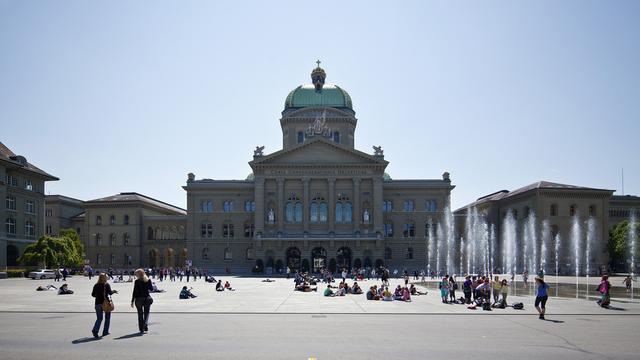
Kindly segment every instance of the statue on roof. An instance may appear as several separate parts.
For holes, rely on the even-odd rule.
[[[256,146],[256,149],[254,151],[254,157],[259,157],[263,156],[263,151],[265,147],[266,146]]]
[[[374,156],[383,156],[384,154],[384,153],[381,146],[373,146],[374,152]]]

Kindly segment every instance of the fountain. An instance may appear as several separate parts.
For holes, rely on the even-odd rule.
[[[631,210],[630,214],[629,225],[629,237],[630,259],[630,275],[632,279],[631,284],[631,298],[633,301],[634,285],[636,265],[635,261],[637,240],[637,223],[636,214],[635,210]]]
[[[513,210],[509,209],[503,221],[503,235],[502,239],[503,243],[503,262],[504,270],[507,274],[511,274],[513,283],[512,287],[515,295],[517,286],[516,276],[517,266],[516,231],[516,221],[513,214]]]
[[[554,246],[555,256],[555,276],[556,284],[555,288],[556,292],[556,298],[558,295],[558,286],[559,266],[559,254],[560,250],[561,238],[559,233],[558,232],[555,236],[554,242],[555,242]]]
[[[588,300],[589,294],[589,280],[591,272],[591,258],[592,246],[597,243],[596,235],[597,237],[596,219],[592,216],[588,218],[587,225],[586,250],[586,259],[585,263],[586,271],[586,284],[587,282],[586,290],[586,297]]]
[[[427,266],[428,276],[432,277],[431,276],[432,261],[432,257],[435,255],[437,259],[437,247],[436,240],[437,242],[434,232],[434,226],[433,222],[430,222],[430,224],[427,236],[428,236],[428,262]]]
[[[450,208],[450,201],[448,201],[444,209],[444,221],[446,241],[446,273],[452,275],[455,271],[453,258],[455,257],[455,231],[453,214]]]
[[[489,248],[490,252],[489,259],[490,257],[489,266],[489,273],[491,278],[493,278],[494,267],[495,245],[496,239],[495,228],[494,224],[491,224],[489,230],[490,231],[489,238],[489,243],[490,241]]]
[[[530,211],[525,222],[524,227],[524,250],[525,258],[523,261],[524,269],[528,271],[531,274],[536,274],[537,270],[537,241],[536,220],[536,216],[534,211]]]
[[[548,219],[545,219],[542,224],[542,238],[540,256],[540,268],[545,274],[547,271],[546,265],[547,263],[547,255],[548,257],[547,250],[549,245],[550,235],[550,228]]]
[[[445,241],[443,234],[442,226],[439,222],[436,229],[437,229],[436,234],[438,245],[437,243],[436,256],[436,270],[435,270],[438,277],[442,275],[441,272],[441,261],[442,251],[441,251],[444,245],[444,239]]]
[[[578,298],[579,281],[580,269],[580,254],[581,230],[579,218],[576,213],[572,218],[571,232],[570,235],[571,241],[574,248],[575,277],[576,279],[576,298]]]
[[[460,237],[459,257],[459,269],[460,275],[463,275],[462,272],[464,268],[463,265],[464,244],[464,237]]]

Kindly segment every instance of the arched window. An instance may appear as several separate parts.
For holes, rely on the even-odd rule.
[[[229,223],[225,223],[223,226],[223,237],[226,238],[233,238],[234,236],[234,228],[233,224]]]
[[[333,133],[333,141],[337,143],[340,143],[340,133],[336,131],[336,132]]]
[[[100,215],[96,216],[96,225],[102,225],[102,220]]]
[[[414,201],[412,200],[405,200],[403,204],[403,211],[411,212],[415,210]]]
[[[255,258],[255,250],[251,247],[250,247],[246,249],[246,260],[254,260]]]
[[[115,225],[115,216],[113,215],[111,215],[109,220],[109,224],[111,225]]]
[[[392,237],[393,235],[393,223],[389,222],[385,223],[384,224],[384,236],[388,237]]]
[[[352,221],[352,204],[349,202],[344,203],[343,219],[344,223],[351,223]]]
[[[285,216],[286,222],[288,222],[290,223],[294,221],[294,206],[291,202],[287,202],[286,204],[285,211]]]
[[[295,218],[295,222],[297,223],[301,223],[303,218],[302,205],[302,203],[300,202],[296,202],[295,205],[295,214],[294,212]]]
[[[596,206],[594,205],[590,205],[589,208],[589,216],[596,216]]]
[[[101,254],[97,254],[96,258],[96,262],[98,265],[102,264],[102,256]]]
[[[389,212],[393,211],[393,201],[391,200],[386,200],[384,201],[383,202],[383,212]]]
[[[245,223],[244,226],[244,237],[247,238],[251,238],[254,236],[255,230],[255,225],[252,223]]]
[[[117,264],[116,263],[116,258],[115,254],[111,254],[110,260],[110,264],[113,265]]]
[[[205,248],[202,249],[202,260],[207,260],[209,259],[208,254],[209,249],[205,247]]]
[[[575,205],[571,205],[569,208],[569,215],[572,216],[576,216],[577,214],[577,206]]]
[[[110,235],[109,242],[109,246],[114,247],[116,244],[116,235],[115,233],[111,233]]]
[[[124,225],[129,225],[130,220],[129,215],[124,215]]]
[[[328,208],[326,203],[325,202],[321,202],[319,206],[319,219],[321,223],[326,223],[328,218]]]
[[[392,259],[392,251],[390,247],[385,247],[384,254],[385,261],[386,260],[388,260]]]
[[[557,216],[558,214],[557,208],[557,204],[552,204],[550,207],[550,216]]]
[[[224,251],[224,260],[232,260],[232,253],[231,248],[227,247]]]
[[[437,210],[437,201],[434,199],[430,199],[425,202],[425,211],[430,212],[436,212]]]
[[[224,201],[223,206],[223,211],[226,212],[233,212],[234,210],[234,202],[231,200],[227,200],[229,201]]]
[[[412,260],[414,256],[414,252],[413,248],[410,247],[406,249],[406,253],[405,258],[407,260]]]
[[[129,242],[130,238],[128,233],[124,233],[123,236],[123,244],[125,247],[129,246]]]
[[[342,219],[343,217],[342,213],[343,207],[342,203],[338,202],[336,203],[335,212],[335,222],[338,223],[342,223]]]
[[[100,233],[96,233],[98,234],[95,234],[96,246],[102,246],[102,238]]]
[[[297,143],[303,143],[304,141],[304,133],[301,131],[300,130],[297,134]]]
[[[318,205],[316,202],[312,202],[310,205],[310,221],[313,223],[317,223],[319,218],[318,213]]]

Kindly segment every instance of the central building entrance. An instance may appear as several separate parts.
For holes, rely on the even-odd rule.
[[[352,254],[350,248],[346,247],[342,247],[338,249],[337,254],[336,261],[337,259],[337,266],[338,270],[345,268],[347,269],[351,269],[351,262]]]
[[[312,250],[311,254],[312,260],[312,268],[313,272],[320,272],[327,265],[326,262],[326,250],[321,247],[317,247]]]
[[[300,270],[301,260],[301,255],[300,250],[296,247],[289,247],[286,252],[286,256],[287,266],[290,268],[292,272]]]

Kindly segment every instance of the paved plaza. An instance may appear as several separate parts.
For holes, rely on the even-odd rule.
[[[636,359],[640,350],[639,337],[640,304],[628,301],[612,303],[612,309],[603,309],[584,299],[549,298],[547,321],[538,320],[531,296],[511,296],[508,303],[523,302],[526,308],[520,311],[509,308],[490,311],[470,310],[462,305],[442,304],[436,291],[430,290],[427,296],[414,296],[411,303],[399,302],[367,301],[364,294],[330,298],[322,296],[323,285],[319,286],[318,293],[293,292],[293,281],[277,277],[273,283],[262,282],[263,278],[221,277],[231,282],[236,291],[215,292],[214,285],[202,281],[157,283],[166,292],[154,294],[149,333],[138,337],[135,311],[129,307],[132,283],[111,284],[120,293],[113,296],[116,308],[112,316],[111,335],[97,340],[92,339],[90,329],[95,318],[90,289],[97,278],[71,277],[67,282],[75,294],[60,297],[55,291],[35,292],[37,285],[54,284],[53,280],[6,279],[0,282],[0,359],[46,359],[53,355],[68,359],[120,359],[124,356],[132,358],[175,359],[219,358],[224,359],[309,359],[430,358],[435,357],[475,358],[479,355],[493,358],[614,359]],[[183,285],[189,285],[198,298],[180,301],[177,294]],[[377,281],[359,282],[366,289]],[[401,283],[401,279],[391,279],[391,287]]]

